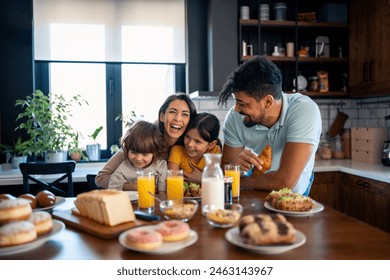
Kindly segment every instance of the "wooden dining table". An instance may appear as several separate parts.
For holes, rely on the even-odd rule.
[[[242,247],[232,244],[224,237],[229,228],[215,228],[207,223],[206,218],[201,213],[200,207],[195,215],[188,223],[193,231],[197,232],[198,240],[190,246],[171,253],[163,254],[152,254],[134,251],[122,246],[117,237],[106,239],[101,238],[65,223],[66,227],[57,234],[52,236],[47,242],[35,249],[18,254],[0,257],[0,259],[27,260],[174,260],[271,260],[390,260],[390,233],[384,231],[325,206],[323,211],[304,217],[286,217],[298,231],[302,232],[306,238],[305,243],[297,248],[292,249],[285,252],[274,254],[267,254],[250,251]],[[240,203],[244,208],[243,215],[263,213],[273,213],[264,206],[267,193],[259,191],[241,191]],[[53,215],[58,211],[67,211],[74,207],[74,198],[66,198],[64,202],[53,210]],[[159,198],[165,198],[165,193],[160,193]],[[133,208],[137,209],[137,203],[133,201]],[[156,207],[155,214],[161,214]],[[153,222],[142,222],[148,224],[153,224]]]

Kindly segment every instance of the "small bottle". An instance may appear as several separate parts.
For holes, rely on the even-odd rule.
[[[242,56],[247,56],[247,45],[246,41],[243,40],[242,45]]]
[[[225,196],[224,187],[224,177],[222,169],[220,165],[221,154],[205,154],[204,157],[206,161],[206,165],[203,171],[202,176],[201,182],[202,192],[202,208],[206,205],[213,205],[217,209],[224,209],[224,200]],[[205,214],[202,210],[203,216]]]

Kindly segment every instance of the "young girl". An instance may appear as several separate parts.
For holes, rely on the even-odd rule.
[[[184,176],[186,181],[195,182],[200,183],[202,172],[205,166],[205,160],[203,156],[206,153],[221,153],[221,143],[218,137],[219,135],[220,125],[219,121],[215,115],[208,113],[199,113],[189,122],[188,129],[184,137],[184,146],[176,145],[171,148],[170,154],[168,160],[168,169],[176,170],[181,169],[184,171]]]
[[[108,187],[109,189],[126,190],[137,190],[137,171],[141,170],[150,171],[154,171],[156,178],[156,183],[158,187],[158,190],[165,191],[166,186],[167,164],[163,158],[166,152],[165,142],[163,137],[158,128],[155,124],[145,121],[138,121],[130,128],[121,140],[121,145],[125,155],[125,159],[119,166],[111,176]]]

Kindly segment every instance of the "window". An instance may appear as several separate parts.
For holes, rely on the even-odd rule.
[[[34,41],[36,72],[36,87],[46,92],[60,93],[70,97],[78,93],[90,104],[72,111],[71,122],[74,128],[81,133],[80,144],[84,146],[91,142],[90,134],[102,124],[104,128],[97,138],[103,149],[102,157],[109,157],[109,146],[118,143],[124,128],[122,123],[114,120],[121,114],[126,117],[132,110],[140,118],[153,122],[157,119],[158,109],[167,96],[185,90],[185,13],[184,0],[110,0],[34,0]]]

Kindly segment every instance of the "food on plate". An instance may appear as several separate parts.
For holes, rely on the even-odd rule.
[[[202,191],[201,187],[200,185],[196,183],[192,183],[184,182],[183,186],[184,192],[184,197],[201,197]]]
[[[291,223],[289,223],[283,215],[279,214],[256,214],[254,215],[247,215],[241,218],[239,223],[240,235],[244,238],[244,242],[248,244],[255,245],[292,244],[295,240],[296,231]]]
[[[42,235],[46,233],[50,232],[53,226],[53,223],[51,215],[47,212],[43,211],[36,211],[31,214],[27,221],[31,222],[34,226],[38,236]]]
[[[10,194],[1,194],[0,197],[0,202],[6,200],[15,199],[17,198]]]
[[[126,243],[129,245],[139,249],[146,250],[151,250],[159,248],[162,244],[163,243],[163,239],[162,235],[158,232],[154,230],[150,229],[136,229],[129,231],[126,236]]]
[[[104,190],[95,190],[79,194],[74,202],[78,210],[80,215],[93,220],[104,225],[113,226],[127,222],[135,221],[135,217],[131,203],[126,192],[114,190],[106,189]]]
[[[252,176],[259,176],[261,175],[270,169],[272,164],[272,148],[268,143],[265,148],[263,150],[258,156],[263,162],[262,169],[260,170],[256,168],[253,169]]]
[[[273,191],[266,196],[266,201],[273,207],[280,210],[288,211],[301,212],[309,211],[314,208],[314,203],[312,199],[308,197],[295,193],[291,189],[285,188],[278,191]]]
[[[223,209],[217,209],[217,210],[207,213],[207,218],[213,222],[219,224],[232,224],[239,220],[239,219],[241,215],[239,211],[229,210],[231,209],[227,209],[221,210]]]
[[[27,221],[17,221],[15,222],[11,222],[4,225],[0,227],[0,247],[3,247],[24,244],[33,241],[37,239],[37,233],[35,229],[33,224]]]
[[[53,206],[56,202],[56,196],[51,192],[47,190],[43,190],[43,191],[38,192],[36,196],[37,206],[42,208],[47,207]]]
[[[163,241],[168,242],[174,242],[186,239],[189,235],[190,231],[190,228],[188,224],[184,222],[177,220],[172,220],[168,221],[165,221],[161,222],[156,230],[158,232],[163,236]]]
[[[18,221],[25,220],[31,215],[32,211],[32,209],[30,204],[27,200],[20,198],[16,198],[18,199],[13,199],[7,200],[0,202],[0,224],[4,224],[13,221]]]
[[[38,208],[37,207],[37,201],[35,196],[31,194],[23,194],[18,197],[18,198],[22,198],[28,200],[30,204],[32,209]]]

